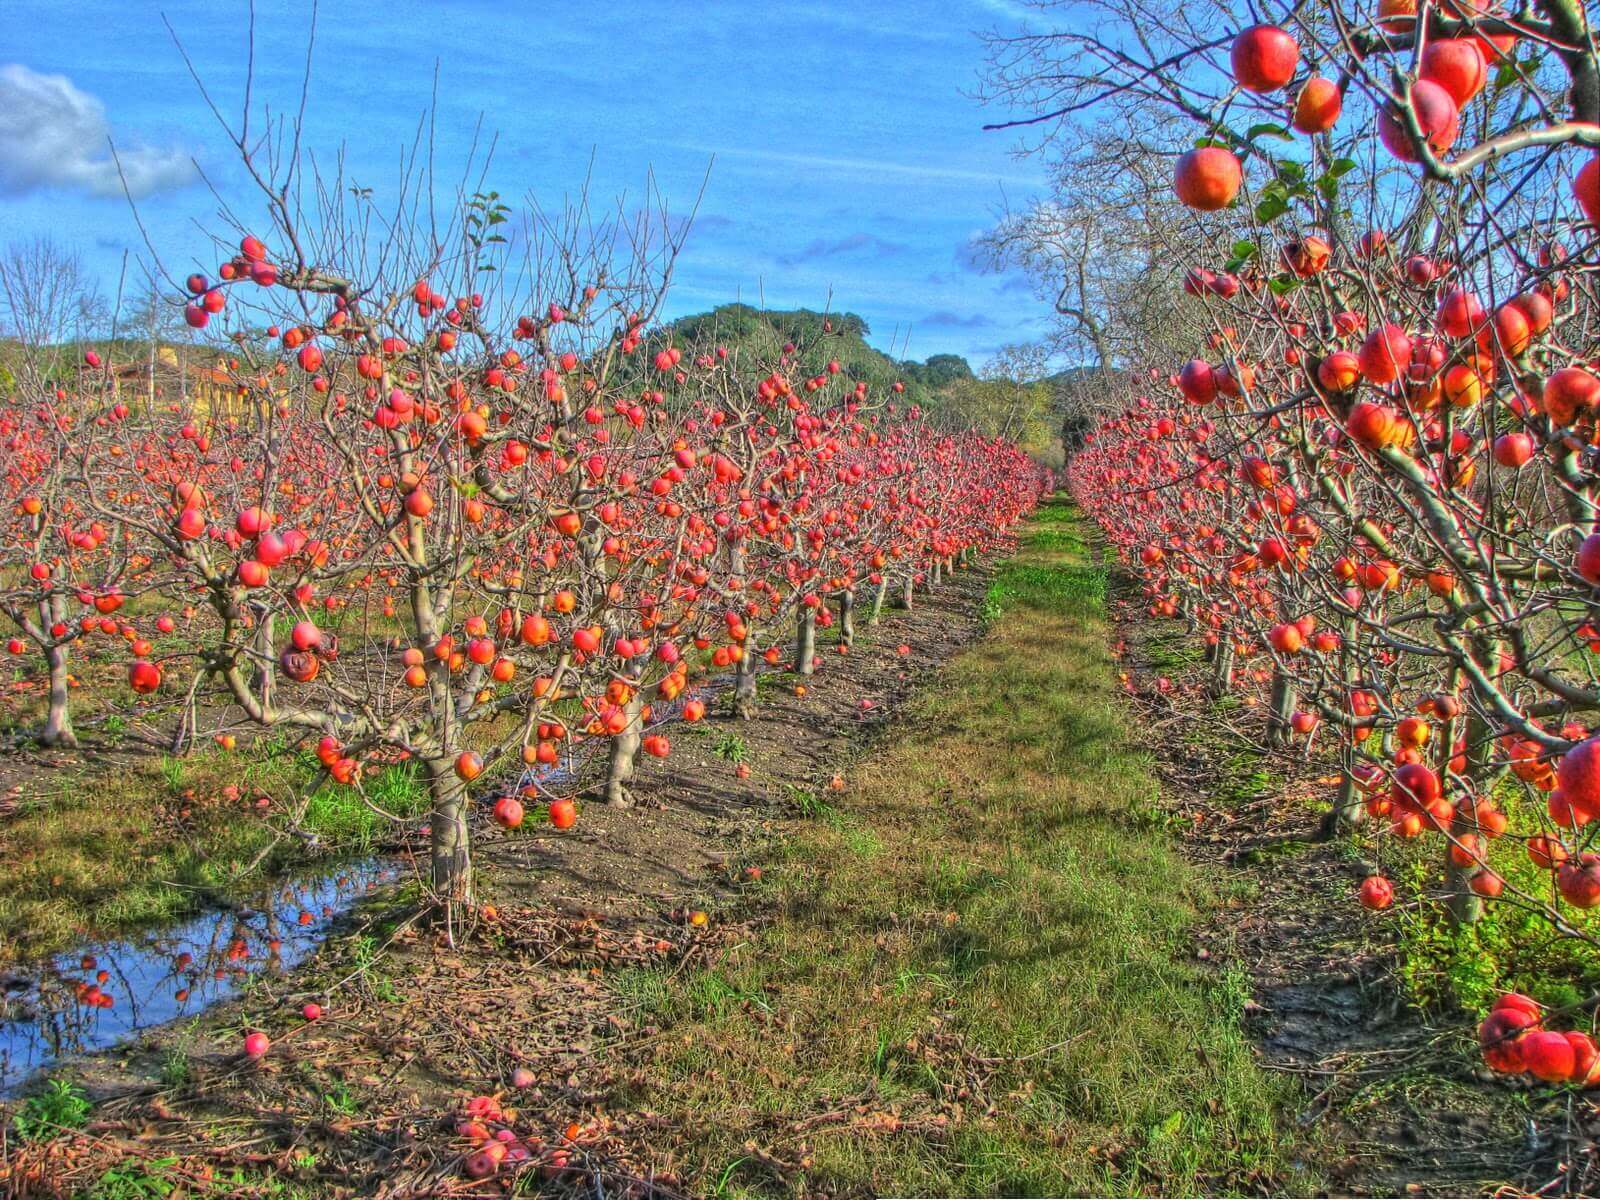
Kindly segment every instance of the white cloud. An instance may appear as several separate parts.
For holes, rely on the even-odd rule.
[[[99,196],[121,196],[124,186],[111,152],[110,129],[101,100],[79,89],[66,76],[41,74],[18,63],[0,65],[0,193],[18,194],[51,187],[76,190]],[[129,193],[135,198],[186,185],[196,177],[195,167],[182,150],[118,144],[116,150]]]
[[[1039,18],[1042,6],[1037,3],[1024,4],[1018,0],[977,0],[977,6],[1010,21],[1017,22]]]
[[[833,157],[750,148],[714,147],[696,144],[670,143],[676,148],[696,153],[714,155],[718,158],[749,159],[816,170],[830,171],[862,179],[890,177],[895,178],[1015,184],[1019,186],[1036,187],[1041,185],[1042,179],[1028,176],[1000,174],[968,169],[846,157]]]

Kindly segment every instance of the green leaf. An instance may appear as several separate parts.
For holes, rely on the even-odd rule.
[[[1269,136],[1285,141],[1293,142],[1293,137],[1284,126],[1274,123],[1259,123],[1251,126],[1246,133],[1247,140],[1254,141],[1257,137]]]
[[[1336,179],[1340,178],[1356,168],[1357,164],[1353,159],[1343,157],[1335,160],[1329,165],[1326,174]]]
[[[1256,219],[1263,223],[1269,223],[1289,210],[1289,204],[1286,198],[1274,195],[1262,200],[1257,206],[1255,212]]]
[[[1286,160],[1275,165],[1280,179],[1290,186],[1301,183],[1304,179],[1305,171],[1303,164]]]
[[[1531,79],[1537,72],[1541,64],[1540,58],[1536,55],[1525,60],[1503,59],[1498,66],[1494,80],[1495,89],[1503,89],[1523,80]]]
[[[1268,287],[1274,295],[1284,295],[1300,286],[1300,280],[1293,276],[1278,276],[1269,281]]]
[[[1338,193],[1339,188],[1338,179],[1325,175],[1317,180],[1317,186],[1324,198],[1330,201],[1334,200]]]
[[[1240,240],[1235,242],[1231,248],[1231,254],[1233,258],[1242,262],[1247,260],[1259,253],[1257,245],[1253,242],[1246,240]]]

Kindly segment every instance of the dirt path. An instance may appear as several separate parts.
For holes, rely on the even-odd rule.
[[[668,759],[650,764],[631,810],[590,804],[573,832],[526,836],[486,831],[477,856],[489,896],[574,915],[648,921],[692,904],[703,908],[727,899],[734,889],[742,851],[779,835],[783,818],[796,816],[797,795],[820,792],[893,718],[916,684],[971,642],[988,569],[965,572],[934,594],[920,596],[912,613],[886,608],[878,628],[859,620],[857,644],[849,654],[840,654],[836,628],[819,632],[820,667],[810,679],[780,671],[760,676],[760,712],[752,722],[735,721],[715,711],[702,723],[668,727],[674,750]],[[749,779],[736,774],[739,760],[750,765]]]

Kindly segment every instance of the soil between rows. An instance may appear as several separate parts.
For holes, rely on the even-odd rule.
[[[280,977],[263,976],[242,995],[193,1020],[151,1032],[137,1044],[70,1064],[59,1073],[80,1081],[97,1106],[85,1132],[11,1147],[0,1171],[0,1186],[19,1196],[73,1195],[131,1159],[161,1162],[161,1179],[241,1195],[281,1195],[298,1180],[310,1195],[394,1197],[485,1193],[463,1180],[456,1118],[470,1095],[498,1095],[531,1147],[558,1145],[591,1186],[674,1195],[683,1184],[667,1169],[675,1132],[645,1113],[610,1113],[605,1102],[627,1080],[629,1055],[660,1036],[607,983],[609,973],[632,966],[681,973],[708,963],[762,919],[759,886],[744,868],[758,866],[808,795],[824,795],[851,760],[866,752],[916,686],[973,640],[990,566],[960,572],[908,612],[887,607],[875,628],[859,613],[856,647],[840,653],[836,627],[819,633],[820,666],[810,679],[777,670],[761,677],[759,715],[744,723],[715,713],[694,726],[671,725],[672,755],[643,763],[630,809],[587,803],[573,831],[479,829],[475,852],[480,911],[452,937],[414,921],[405,895],[372,904],[312,961]],[[246,1028],[268,1031],[274,1049],[262,1063],[245,1060],[239,1049]],[[326,1015],[313,1025],[297,1015],[308,999],[322,1003]],[[508,1085],[518,1067],[533,1072],[534,1086],[518,1091]]]

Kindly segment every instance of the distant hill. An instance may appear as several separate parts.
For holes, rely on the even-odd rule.
[[[671,344],[702,353],[718,345],[751,353],[759,358],[774,359],[786,343],[804,346],[797,374],[804,377],[823,372],[829,360],[839,360],[844,376],[853,381],[864,381],[874,399],[887,399],[896,381],[906,385],[898,403],[921,406],[932,423],[951,428],[973,427],[1014,437],[1043,458],[1054,457],[1049,445],[1057,438],[1059,403],[1040,395],[1027,397],[1019,406],[1020,392],[998,381],[980,381],[964,356],[938,353],[923,361],[897,359],[868,344],[869,324],[855,312],[823,313],[810,310],[768,311],[733,302],[708,311],[663,323],[647,332],[640,353],[622,365],[622,371],[645,377],[655,349]],[[51,377],[66,383],[77,376],[85,346],[92,345],[109,364],[139,364],[150,360],[150,344],[132,339],[63,344],[52,348],[45,368]],[[172,345],[159,341],[158,359],[165,363],[175,351],[188,360],[214,355],[217,347],[202,344]],[[1085,369],[1073,369],[1039,382],[1038,393],[1068,393]],[[0,338],[0,392],[5,391],[21,348]],[[831,324],[831,336],[823,336],[823,324]]]
[[[1104,375],[1098,368],[1080,366],[1068,368],[1042,381],[1051,389],[1053,410],[1058,414],[1060,422],[1059,434],[1064,451],[1069,454],[1081,447],[1085,435],[1097,425],[1105,414],[1114,409],[1122,394],[1120,385],[1126,382],[1127,372],[1115,369]]]
[[[811,347],[801,358],[801,367],[807,375],[822,371],[830,359],[838,360],[846,377],[867,383],[871,394],[881,395],[897,381],[905,382],[905,402],[928,405],[936,392],[956,381],[974,379],[974,372],[962,356],[950,354],[933,355],[925,362],[897,360],[866,343],[870,330],[865,320],[855,313],[821,313],[810,310],[768,311],[735,302],[666,323],[651,335],[651,342],[671,341],[694,346],[724,345],[754,351],[759,354],[775,354],[786,342]],[[834,336],[821,338],[824,323],[831,323]]]

